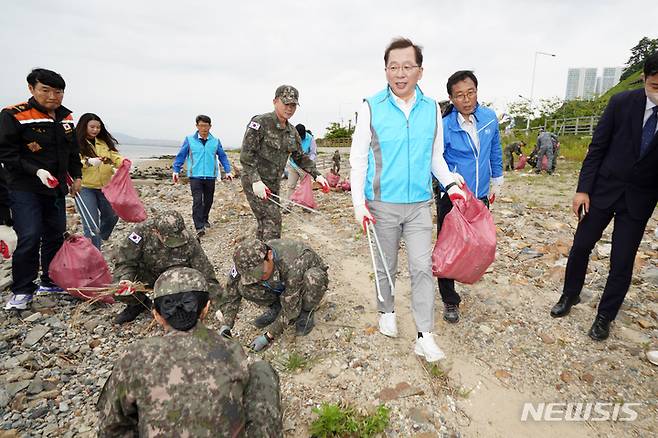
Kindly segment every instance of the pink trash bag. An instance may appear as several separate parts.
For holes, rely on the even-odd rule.
[[[341,189],[344,191],[351,191],[351,184],[349,180],[343,180],[340,185]]]
[[[108,286],[112,281],[112,277],[102,253],[94,246],[90,240],[80,235],[73,235],[67,238],[51,262],[49,268],[49,275],[52,281],[59,286],[66,289],[77,288],[81,289]],[[86,300],[99,298],[98,300],[110,304],[114,303],[113,297],[108,295],[99,296],[97,292],[68,290],[70,295]]]
[[[135,223],[144,221],[147,215],[143,205],[136,191],[133,186],[130,176],[131,161],[125,158],[121,165],[117,170],[108,184],[101,189],[103,193],[111,205],[116,214],[125,221]]]
[[[472,284],[478,281],[484,274],[495,258],[496,242],[496,231],[492,216],[486,206],[480,201],[464,186],[463,188],[466,195],[466,200],[458,199],[454,201],[452,210],[446,215],[437,239],[432,255],[432,272],[435,277],[452,279],[467,284]]]
[[[331,171],[326,174],[326,179],[330,187],[336,187],[339,183],[340,179],[340,175],[332,172],[333,171]]]
[[[312,183],[310,174],[306,174],[299,185],[290,197],[289,200],[301,205],[314,209],[316,209],[317,205],[314,199],[313,194]]]
[[[519,160],[517,164],[515,165],[514,170],[520,170],[524,169],[527,163],[527,156],[523,154],[521,154],[519,158]]]
[[[541,170],[543,170],[547,171],[548,169],[548,158],[545,154],[542,159],[541,166]]]

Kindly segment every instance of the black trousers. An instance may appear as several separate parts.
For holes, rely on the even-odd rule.
[[[563,294],[574,297],[579,295],[583,286],[591,252],[609,223],[614,218],[609,272],[605,287],[598,308],[598,313],[611,320],[615,319],[630,285],[635,257],[649,218],[641,219],[634,218],[629,214],[624,194],[619,199],[606,209],[601,209],[590,203],[589,213],[582,219],[576,230],[572,247],[570,251],[566,268]]]
[[[453,279],[437,278],[440,295],[444,304],[451,304],[458,305],[461,301],[460,295],[456,292]],[[453,206],[448,195],[444,193],[444,196],[440,196],[440,193],[435,191],[435,197],[437,209],[437,236],[441,229],[442,225],[446,216],[452,210]],[[488,207],[489,207],[488,197],[478,198],[482,202]]]
[[[193,200],[192,211],[193,222],[196,230],[199,231],[205,227],[205,225],[208,221],[209,213],[213,203],[216,179],[212,178],[207,179],[195,178],[190,178],[190,186]]]

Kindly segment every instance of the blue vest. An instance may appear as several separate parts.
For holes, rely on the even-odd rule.
[[[416,101],[407,120],[404,113],[394,102],[392,93],[388,87],[366,100],[370,108],[372,137],[369,151],[365,190],[366,199],[386,202],[407,204],[426,201],[432,199],[431,176],[431,166],[433,145],[437,129],[437,107],[435,101],[425,96],[420,89],[416,86]]]
[[[311,146],[311,142],[313,138],[311,134],[307,132],[304,140],[302,140],[301,146],[304,153],[305,154],[309,154]]]
[[[187,160],[187,173],[188,177],[204,178],[217,177],[218,175],[217,153],[219,142],[216,138],[211,135],[208,136],[205,147],[196,134],[186,137],[190,148]]]

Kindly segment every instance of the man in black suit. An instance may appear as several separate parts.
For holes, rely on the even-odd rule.
[[[658,137],[656,133],[658,105],[658,52],[645,59],[643,71],[644,88],[620,93],[612,97],[599,122],[581,169],[577,188],[572,207],[579,220],[567,264],[562,295],[551,311],[552,317],[562,317],[569,313],[571,306],[580,302],[579,295],[583,286],[590,254],[594,246],[609,223],[614,218],[609,274],[589,336],[596,341],[608,338],[610,322],[614,320],[628,290],[631,281],[634,259],[648,221],[652,214],[658,200]]]

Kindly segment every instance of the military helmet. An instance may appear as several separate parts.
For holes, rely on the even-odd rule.
[[[237,246],[234,252],[233,258],[236,270],[241,276],[241,280],[243,284],[249,284],[259,282],[263,276],[264,272],[264,261],[269,249],[265,243],[257,239],[245,239]]]
[[[208,284],[202,273],[194,269],[186,267],[174,267],[162,273],[154,283],[153,294],[154,299],[165,296],[177,294],[182,292],[201,291],[208,291]]]
[[[185,224],[182,216],[178,211],[169,210],[169,211],[158,213],[154,218],[153,222],[154,226],[161,235],[163,237],[165,246],[172,248],[176,248],[185,245],[188,241],[188,235],[185,229]]]

